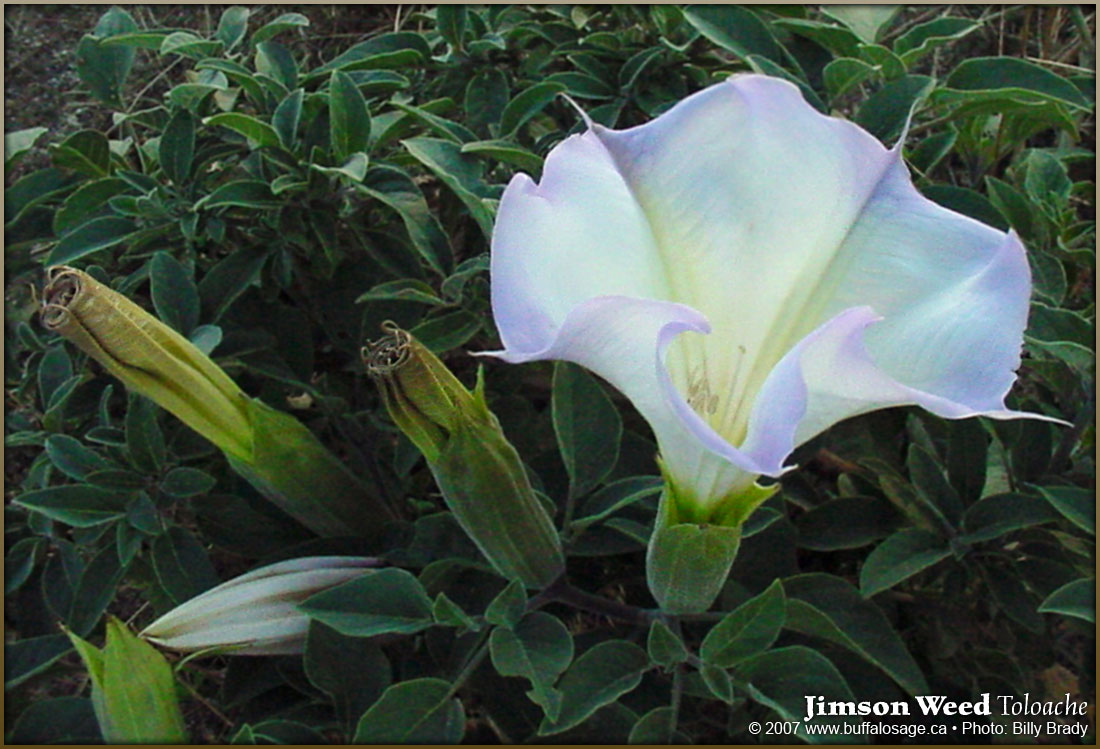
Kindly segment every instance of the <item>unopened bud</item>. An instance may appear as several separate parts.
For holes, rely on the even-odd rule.
[[[517,579],[530,588],[543,588],[562,574],[564,561],[559,538],[544,507],[535,494],[518,453],[504,435],[498,421],[486,405],[481,371],[474,391],[470,392],[430,350],[402,329],[386,325],[387,336],[363,349],[367,370],[376,381],[387,409],[396,424],[424,455],[447,504],[463,529],[499,573],[510,579]]]
[[[140,633],[142,637],[162,647],[185,652],[216,649],[235,655],[299,654],[303,651],[310,619],[296,607],[311,596],[364,574],[369,574],[381,564],[378,559],[366,557],[307,557],[280,562],[254,570],[208,590],[176,607],[152,623]]]

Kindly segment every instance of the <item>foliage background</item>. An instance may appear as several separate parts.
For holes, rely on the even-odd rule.
[[[1077,6],[935,6],[857,15],[811,6],[440,6],[263,6],[244,21],[223,6],[105,8],[6,6],[8,132],[46,126],[6,142],[5,275],[6,500],[6,525],[6,726],[13,742],[97,738],[82,666],[57,624],[97,640],[107,611],[138,626],[217,582],[267,562],[318,552],[380,554],[419,575],[417,584],[458,604],[480,631],[429,611],[418,635],[364,638],[314,622],[305,658],[199,658],[177,670],[185,714],[194,741],[454,740],[749,741],[748,721],[798,712],[802,695],[821,689],[862,699],[902,699],[907,690],[971,699],[983,692],[1094,700],[1092,613],[1094,564],[1094,16]],[[536,678],[496,651],[478,661],[490,628],[506,629],[534,653],[515,622],[485,614],[502,588],[448,517],[420,457],[389,423],[357,354],[386,318],[413,330],[471,384],[476,364],[464,352],[497,346],[488,307],[487,248],[494,200],[518,168],[536,174],[548,149],[583,124],[559,93],[572,95],[598,122],[623,127],[647,121],[685,95],[729,74],[749,69],[793,79],[815,107],[856,121],[890,144],[917,101],[905,154],[919,189],[938,202],[1021,236],[1029,248],[1036,290],[1014,405],[1074,423],[945,421],[898,408],[845,422],[801,449],[780,493],[755,516],[718,610],[733,611],[750,599],[763,644],[724,658],[715,616],[655,634],[643,626],[559,604],[548,605],[547,671]],[[318,540],[272,508],[229,470],[220,454],[173,419],[128,397],[95,364],[44,331],[34,318],[43,265],[72,262],[135,298],[212,354],[249,393],[296,414],[404,517],[384,549],[354,539]],[[642,561],[658,485],[651,434],[625,400],[577,369],[488,365],[489,402],[559,515],[570,497],[578,504],[567,533],[573,584],[630,607],[651,607]],[[529,688],[560,690],[574,725],[565,732],[523,693]],[[89,503],[99,488],[116,497],[107,512]]]

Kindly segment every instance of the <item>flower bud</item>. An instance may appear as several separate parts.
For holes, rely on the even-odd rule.
[[[102,284],[80,270],[59,266],[48,270],[48,281],[43,293],[42,324],[68,339],[96,360],[130,389],[149,398],[179,418],[223,450],[241,459],[249,459],[252,452],[252,432],[246,411],[248,398],[224,372],[189,341],[127,298]]]
[[[379,499],[370,496],[359,480],[302,424],[292,417],[244,394],[221,368],[185,338],[121,294],[101,284],[82,271],[66,267],[49,269],[41,316],[42,324],[73,342],[132,390],[148,397],[223,450],[231,466],[275,505],[321,536],[372,535],[380,530],[382,520],[393,518],[393,512]]]
[[[367,370],[376,380],[391,418],[424,455],[447,504],[466,533],[503,577],[519,580],[529,588],[542,588],[560,576],[565,566],[559,538],[548,515],[533,490],[520,457],[487,407],[481,371],[474,392],[468,391],[436,356],[408,333],[387,324],[387,336],[363,349]]]
[[[293,559],[259,568],[208,590],[176,607],[152,623],[140,633],[142,637],[159,646],[185,652],[224,647],[226,654],[247,655],[297,654],[302,652],[309,625],[309,618],[297,609],[297,605],[313,595],[364,574],[370,574],[381,562],[376,558],[332,556]]]

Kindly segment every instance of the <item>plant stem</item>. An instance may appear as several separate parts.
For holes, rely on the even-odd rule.
[[[563,603],[587,612],[639,625],[647,625],[657,616],[658,612],[624,604],[583,591],[570,585],[563,576],[539,593],[529,604],[529,609],[536,608],[551,602]]]
[[[489,636],[493,628],[487,625],[481,635],[475,650],[456,677],[445,700],[455,695],[465,682],[480,665],[489,651]]]

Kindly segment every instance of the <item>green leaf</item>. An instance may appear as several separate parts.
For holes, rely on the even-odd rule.
[[[596,380],[576,365],[564,362],[556,362],[554,370],[551,404],[553,424],[563,462],[570,479],[570,494],[575,497],[582,496],[595,487],[612,471],[618,458],[622,429],[621,417],[610,399]]]
[[[195,116],[185,108],[176,111],[166,126],[159,143],[159,161],[163,170],[170,180],[178,185],[184,183],[190,176],[195,145]]]
[[[238,133],[248,138],[250,142],[260,147],[266,146],[275,147],[280,145],[278,134],[272,126],[252,116],[233,112],[214,115],[203,120],[203,125],[225,127]]]
[[[783,584],[776,579],[764,592],[744,603],[721,620],[709,631],[700,648],[700,657],[707,664],[721,668],[727,668],[770,647],[777,638],[786,618],[786,601]]]
[[[443,306],[448,303],[437,296],[433,288],[422,281],[411,279],[400,279],[379,284],[355,299],[356,303],[361,303],[369,301],[408,301],[422,303],[437,306]]]
[[[479,72],[471,78],[465,92],[464,103],[467,124],[471,129],[488,128],[492,130],[499,123],[503,112],[509,101],[509,86],[507,78],[503,72],[495,68],[489,68]]]
[[[77,697],[42,698],[32,703],[19,717],[11,731],[8,743],[19,744],[65,744],[98,743],[104,741],[97,727],[91,700]]]
[[[121,566],[117,552],[112,544],[101,550],[83,569],[73,591],[71,602],[65,620],[76,635],[85,636],[95,628],[108,605],[115,596],[117,586],[125,571]]]
[[[795,525],[798,531],[798,546],[818,551],[831,551],[845,549],[860,548],[889,535],[897,529],[900,519],[897,512],[888,501],[876,497],[852,496],[829,501],[815,507],[796,518]],[[844,522],[837,522],[842,517]]]
[[[1095,578],[1083,578],[1071,582],[1053,591],[1038,607],[1038,611],[1042,613],[1054,613],[1083,619],[1091,623],[1095,623],[1095,597],[1096,583]]]
[[[648,656],[644,650],[633,644],[622,640],[613,640],[599,643],[588,650],[572,663],[561,678],[557,686],[562,695],[561,709],[556,719],[544,718],[538,730],[538,735],[543,736],[559,733],[580,724],[600,708],[615,701],[622,695],[637,687],[643,675],[651,666]]]
[[[1047,501],[1060,513],[1078,527],[1091,535],[1095,535],[1095,492],[1075,487],[1050,487],[1038,486],[1038,490]]]
[[[383,694],[360,718],[353,743],[378,744],[458,744],[464,735],[465,714],[461,702],[452,696],[452,684],[437,678],[419,678],[392,685]]]
[[[255,45],[272,38],[278,34],[291,29],[308,27],[311,23],[307,17],[298,13],[288,13],[279,16],[253,33],[251,42]]]
[[[311,79],[338,69],[348,71],[384,67],[396,67],[421,64],[431,58],[431,49],[422,34],[401,31],[383,34],[353,46],[329,62],[317,68],[310,75]]]
[[[248,247],[244,247],[233,252],[220,261],[206,273],[198,285],[199,294],[203,304],[202,317],[216,323],[230,306],[255,280],[269,255],[267,250]]]
[[[846,57],[850,58],[858,54],[858,46],[861,40],[851,31],[844,27],[833,24],[797,18],[783,18],[772,21],[773,25],[790,31],[800,36],[810,39],[831,52],[839,58]]]
[[[111,463],[94,451],[84,446],[78,439],[62,434],[54,434],[46,438],[45,445],[46,452],[54,466],[71,478],[79,481],[84,479],[91,472],[111,467]]]
[[[156,538],[152,545],[152,562],[158,581],[174,605],[178,605],[217,585],[219,581],[205,549],[192,533],[179,526],[174,526]]]
[[[651,497],[659,493],[664,484],[662,478],[649,476],[636,476],[619,480],[607,485],[589,497],[581,506],[578,511],[579,518],[571,522],[571,528],[575,531],[581,530],[612,515],[619,510],[645,498]]]
[[[466,143],[461,146],[461,152],[487,156],[518,167],[536,177],[542,172],[543,158],[520,146],[508,141],[495,140]]]
[[[986,478],[987,456],[989,439],[980,421],[976,419],[962,419],[950,422],[951,428],[948,448],[947,463],[948,477],[963,502],[969,504],[980,497]]]
[[[415,633],[432,625],[432,601],[416,578],[407,571],[396,568],[387,568],[355,579],[313,596],[298,606],[304,613],[345,635],[367,637],[385,633]]]
[[[31,150],[42,135],[49,131],[46,127],[35,127],[4,133],[4,147],[5,171],[9,170],[24,155]]]
[[[446,276],[453,267],[453,253],[448,239],[434,215],[430,211],[419,188],[405,172],[390,166],[375,166],[368,171],[363,183],[355,187],[393,209],[401,216],[411,240],[423,259],[440,275]]]
[[[89,527],[113,520],[124,516],[126,511],[126,498],[115,491],[109,491],[83,484],[57,486],[24,493],[15,499],[14,503],[39,512],[51,519],[76,527]]]
[[[942,17],[929,22],[917,25],[895,40],[892,50],[900,56],[907,67],[911,67],[916,61],[939,46],[961,38],[978,29],[981,25],[969,19],[957,17]]]
[[[1034,63],[1011,57],[986,57],[963,60],[950,74],[945,81],[946,88],[969,94],[966,100],[974,100],[974,93],[990,93],[1007,94],[1022,101],[1057,101],[1077,109],[1089,109],[1092,105],[1070,81]]]
[[[916,75],[909,75],[890,81],[862,104],[856,117],[856,122],[880,139],[885,141],[900,133],[915,105],[926,97],[935,85],[934,79],[928,76]]]
[[[1009,493],[988,496],[980,500],[967,509],[964,522],[966,533],[958,538],[959,542],[978,543],[994,539],[1014,531],[1057,520],[1060,516],[1046,502],[1036,497],[1020,494]]]
[[[934,457],[920,445],[911,444],[908,451],[907,462],[911,482],[916,490],[921,494],[925,501],[936,508],[941,516],[945,518],[952,527],[957,526],[962,516],[964,508],[960,499],[941,468],[938,457]]]
[[[229,52],[243,39],[247,31],[247,27],[250,9],[239,6],[232,6],[224,10],[220,18],[218,27],[214,35],[215,39],[221,41],[225,50]]]
[[[43,672],[72,650],[73,646],[65,634],[50,634],[36,637],[22,639],[6,643],[4,649],[5,690],[11,690],[33,677]]]
[[[868,598],[889,588],[946,558],[951,555],[951,550],[939,535],[920,529],[904,529],[890,536],[872,551],[865,561],[860,572],[860,587],[862,595]]]
[[[666,52],[666,48],[659,46],[654,46],[642,50],[627,59],[621,68],[619,74],[619,86],[622,91],[629,92],[647,68]],[[589,113],[595,121],[600,122],[595,116],[596,109]]]
[[[269,183],[259,180],[250,180],[246,179],[225,183],[195,203],[195,209],[209,209],[235,206],[248,208],[267,209],[281,207],[281,202],[272,194]]]
[[[651,625],[647,640],[647,653],[652,661],[663,668],[667,669],[680,663],[686,662],[690,656],[689,652],[680,637],[675,633],[661,619],[655,619]]]
[[[460,635],[466,632],[481,630],[481,625],[473,619],[457,604],[450,599],[441,591],[433,602],[432,614],[434,622],[439,625],[458,627]]]
[[[370,159],[366,153],[358,152],[352,154],[340,167],[323,167],[316,164],[310,164],[310,168],[331,177],[335,176],[345,178],[355,182],[362,182],[366,175]]]
[[[861,39],[867,43],[876,43],[891,22],[902,9],[901,5],[824,5],[821,9],[823,13],[839,21],[849,28]]]
[[[755,13],[743,7],[731,5],[694,5],[684,9],[685,19],[707,39],[744,60],[753,54],[758,54],[780,65],[785,62],[782,49],[769,28]]]
[[[46,262],[47,265],[68,264],[91,253],[111,247],[124,241],[137,230],[136,225],[128,219],[110,216],[95,219],[79,227],[61,239],[51,252]]]
[[[435,11],[437,31],[453,50],[460,52],[463,48],[463,38],[465,33],[467,12],[464,5],[456,4],[442,4],[437,6]]]
[[[154,402],[142,396],[131,394],[128,401],[128,407],[125,419],[125,430],[127,453],[137,469],[151,473],[158,472],[162,467],[166,459],[166,448],[163,435],[157,420],[159,408]]]
[[[109,141],[102,133],[92,130],[82,130],[70,136],[59,145],[51,146],[50,151],[53,162],[56,166],[70,169],[95,178],[108,176],[111,170]]]
[[[378,644],[371,639],[345,636],[314,620],[310,625],[306,642],[303,662],[306,675],[314,686],[328,694],[335,704],[337,713],[349,728],[349,734],[353,732],[359,718],[367,708],[377,700],[392,681],[392,670],[389,661]]]
[[[112,617],[107,623],[106,645],[101,652],[75,635],[70,635],[87,666],[93,681],[93,701],[96,705],[96,716],[105,741],[109,743],[188,743],[187,735],[175,690],[175,680],[171,668],[161,654],[134,634],[118,620]]]
[[[47,543],[46,539],[39,537],[29,537],[20,540],[10,547],[4,560],[4,575],[5,593],[10,594],[19,589],[30,577],[36,566],[44,560]]]
[[[126,79],[132,67],[136,52],[135,48],[102,44],[100,40],[114,35],[135,32],[139,29],[131,15],[121,8],[113,7],[99,19],[93,36],[85,35],[76,48],[76,70],[81,80],[96,98],[111,107],[122,108],[121,94]]]
[[[841,578],[823,573],[810,573],[787,578],[783,583],[788,596],[786,628],[808,635],[821,637],[855,652],[887,673],[904,689],[914,695],[927,693],[928,687],[923,675],[902,641],[878,606],[862,597],[857,589]]]
[[[169,471],[159,485],[159,489],[166,494],[176,497],[185,498],[207,493],[215,486],[216,482],[213,476],[203,471],[187,467],[178,467]]]
[[[713,696],[728,704],[732,704],[734,700],[733,685],[729,675],[724,669],[711,665],[705,664],[699,669],[704,683]]]
[[[188,336],[198,323],[200,312],[200,301],[197,289],[186,267],[167,251],[159,251],[154,254],[149,267],[151,297],[158,317],[184,336]]]
[[[56,235],[61,236],[73,230],[90,218],[113,197],[127,191],[130,187],[124,180],[114,177],[107,177],[84,183],[69,195],[54,215],[52,228]]]
[[[168,34],[162,41],[159,50],[160,55],[174,54],[195,59],[200,59],[218,54],[223,46],[220,40],[207,40],[191,32],[181,31]]]
[[[304,89],[299,88],[293,91],[282,100],[272,115],[272,126],[276,131],[283,146],[290,151],[295,147],[297,140],[297,131],[300,119],[304,94]]]
[[[540,112],[566,88],[562,83],[541,82],[533,85],[523,90],[510,100],[501,113],[500,124],[500,135],[503,137],[511,135],[529,120]]]
[[[438,317],[431,318],[413,327],[410,333],[434,353],[441,354],[463,345],[483,329],[483,318],[465,310],[457,310]]]
[[[337,70],[332,73],[329,86],[330,142],[334,158],[338,162],[344,161],[354,153],[367,150],[371,127],[370,118],[364,97],[348,74]]]
[[[655,708],[639,718],[631,730],[628,739],[629,744],[655,745],[674,744],[691,744],[691,739],[681,732],[675,730],[677,713],[669,705]],[[667,7],[665,6],[651,6],[655,7]]]
[[[770,650],[740,663],[735,670],[735,677],[743,681],[751,699],[775,711],[783,720],[799,722],[797,733],[808,742],[822,741],[820,737],[806,734],[803,721],[807,695],[823,698],[827,702],[853,702],[854,698],[848,684],[833,664],[818,652],[802,645]],[[840,733],[823,740],[833,742],[853,741],[854,737],[845,735],[842,727]],[[815,717],[815,724],[843,723],[843,718]]]
[[[543,612],[532,612],[523,617],[513,628],[496,627],[490,635],[490,652],[493,665],[501,676],[521,676],[533,685],[529,697],[543,708],[548,718],[552,720],[556,718],[561,708],[561,693],[551,687],[555,680],[569,665],[572,660],[574,650],[572,637],[564,625],[555,617]]]
[[[823,77],[827,91],[832,98],[837,98],[843,95],[856,86],[867,80],[876,73],[876,67],[862,60],[850,57],[842,57],[830,61],[823,70]]]
[[[910,150],[907,159],[914,170],[926,175],[949,153],[956,143],[958,134],[955,130],[950,129],[929,136]]]
[[[452,142],[433,138],[416,138],[402,141],[402,145],[419,161],[426,166],[463,202],[478,225],[486,239],[491,239],[493,228],[493,214],[482,196],[488,191],[482,179],[481,164],[473,157],[464,154],[460,146]]]
[[[923,188],[922,192],[925,196],[944,207],[975,219],[1002,231],[1007,231],[1009,225],[1000,211],[990,200],[977,191],[967,188],[944,184],[934,184]]]
[[[526,590],[521,581],[513,580],[491,601],[485,612],[486,622],[504,628],[512,630],[524,615],[526,609],[527,599]]]

